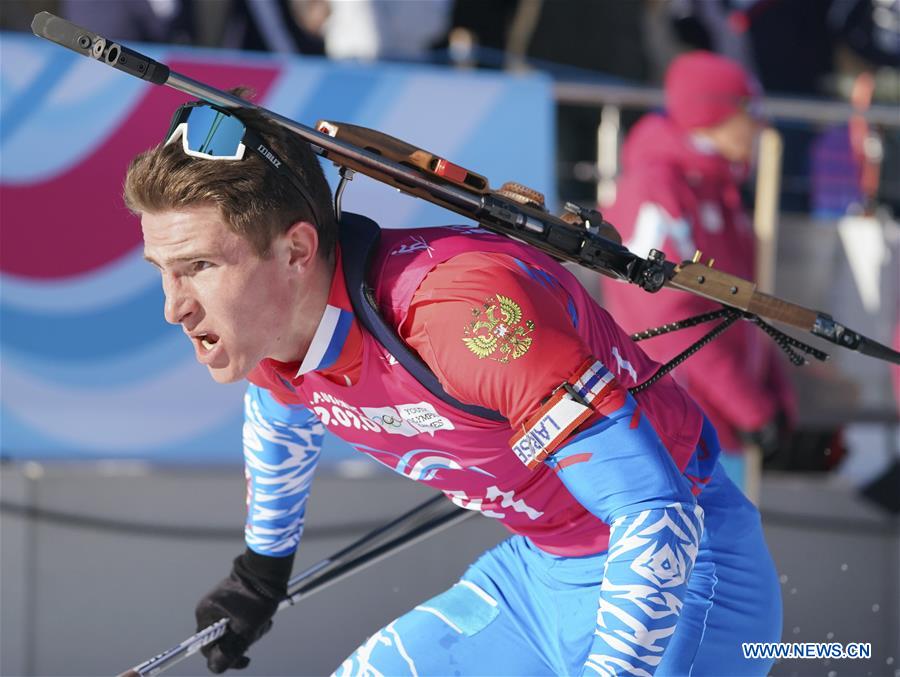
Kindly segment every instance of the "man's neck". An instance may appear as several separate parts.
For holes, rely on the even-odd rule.
[[[308,351],[313,338],[324,316],[332,283],[336,268],[334,260],[324,260],[317,257],[313,268],[307,278],[307,283],[297,290],[297,299],[291,309],[284,309],[285,314],[291,318],[288,335],[290,340],[279,354],[269,355],[272,359],[287,363],[300,363]]]

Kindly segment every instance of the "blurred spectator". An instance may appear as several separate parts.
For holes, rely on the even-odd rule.
[[[812,200],[815,217],[837,221],[847,261],[839,263],[855,270],[849,290],[839,286],[835,289],[834,306],[844,308],[843,313],[855,312],[860,317],[850,320],[867,335],[878,336],[878,323],[895,321],[895,329],[891,340],[896,348],[900,342],[900,303],[897,292],[897,267],[888,262],[897,260],[896,245],[891,252],[891,240],[896,241],[897,224],[891,222],[890,212],[879,197],[881,167],[884,156],[880,135],[867,122],[862,113],[870,106],[875,88],[875,79],[871,72],[864,71],[855,78],[850,98],[856,112],[847,123],[828,129],[821,134],[813,146]],[[900,513],[900,431],[895,422],[891,431],[884,423],[850,422],[844,429],[846,453],[837,470],[838,477],[877,505],[895,514]],[[891,366],[894,379],[894,412],[900,401],[898,390],[900,368]],[[864,388],[877,383],[872,374],[861,373]],[[876,323],[865,329],[867,320]]]
[[[872,65],[900,67],[900,0],[832,0],[828,16],[828,21],[833,30],[840,35],[843,43],[860,57]]]
[[[765,4],[754,0],[672,0],[667,4],[676,31],[684,43],[694,48],[716,52],[737,62],[748,72],[755,74],[756,70],[752,47],[747,31],[752,13],[765,8]]]
[[[447,33],[452,5],[451,0],[433,0],[412,2],[404,0],[331,0],[331,14],[325,26],[325,47],[327,55],[333,58],[416,60],[425,59],[433,44]]]
[[[496,0],[486,3],[475,0],[455,0],[452,8],[449,39],[450,55],[454,61],[459,61],[456,51],[463,52],[458,46],[463,43],[468,47],[469,53],[465,55],[465,59],[480,67],[493,68],[503,68],[506,62],[505,52],[510,31],[518,8],[520,4],[519,0]]]
[[[649,67],[644,40],[644,12],[648,1],[594,0],[493,0],[456,0],[452,14],[451,56],[484,67],[519,69],[529,67],[542,70],[557,77],[576,78],[611,76],[641,83],[647,80]],[[557,157],[561,168],[558,191],[560,198],[573,201],[592,201],[597,193],[594,184],[573,178],[570,168],[580,161],[594,163],[596,159],[596,134],[601,112],[590,107],[559,105],[557,109]],[[457,47],[470,44],[470,51],[457,56]]]
[[[710,50],[739,61],[745,69],[756,75],[767,92],[775,92],[812,94],[820,92],[824,76],[831,71],[834,36],[828,21],[829,8],[834,0],[674,0],[670,5],[676,33],[688,47]],[[836,0],[840,4],[854,3],[858,0]]]
[[[93,0],[59,0],[60,15],[78,25],[90,28],[94,32],[115,40],[170,43],[175,42],[193,42],[193,17],[188,0],[119,0],[112,2]]]
[[[643,257],[653,248],[663,250],[669,260],[689,260],[699,248],[705,261],[714,258],[716,267],[750,280],[755,276],[754,233],[740,201],[739,182],[745,175],[760,125],[751,111],[757,92],[751,77],[737,63],[708,52],[694,52],[677,58],[670,67],[665,80],[666,115],[648,114],[631,129],[623,149],[623,172],[619,181],[615,203],[603,212],[621,230],[626,246]],[[703,408],[717,428],[725,455],[723,463],[739,484],[743,472],[740,456],[744,443],[752,440],[769,453],[782,445],[794,415],[794,397],[785,372],[785,363],[775,343],[754,326],[740,321],[677,368],[674,374]],[[716,303],[689,294],[665,289],[652,296],[632,286],[604,279],[603,296],[607,307],[627,331],[635,332],[720,308]],[[666,362],[710,330],[709,324],[650,339],[641,346],[659,362]]]
[[[324,54],[323,26],[330,10],[329,0],[115,0],[59,0],[61,15],[71,21],[114,39],[149,42],[198,44],[203,46],[287,53]]]
[[[835,126],[823,132],[813,143],[811,168],[811,203],[813,215],[817,217],[838,218],[850,213],[857,214],[871,214],[874,209],[880,181],[880,170],[883,157],[883,148],[880,136],[870,127],[862,114],[868,109],[871,103],[875,85],[874,77],[868,72],[863,72],[856,78],[850,100],[857,111],[846,124]]]
[[[642,20],[645,2],[622,2],[616,0],[493,0],[454,0],[451,24],[454,29],[469,32],[479,66],[499,68],[527,65],[545,70],[557,76],[607,74],[641,82],[646,79],[647,67],[642,32]]]
[[[803,95],[810,96],[824,94],[828,77],[832,71],[835,41],[834,32],[828,21],[829,8],[833,1],[844,3],[857,0],[680,0],[673,6],[684,5],[684,10],[675,20],[677,32],[684,42],[691,47],[717,51],[734,56],[736,51],[725,46],[740,43],[747,49],[743,54],[747,68],[755,74],[765,90],[772,94]],[[787,211],[804,212],[809,208],[806,191],[791,188],[804,184],[809,174],[808,156],[812,133],[805,126],[794,124],[778,125],[784,145],[781,207]]]
[[[216,42],[217,46],[240,49],[263,51],[285,54],[294,53],[321,55],[325,53],[324,26],[331,10],[331,4],[326,0],[217,0],[217,7],[208,6],[206,12],[227,10],[224,23],[220,30],[220,37]],[[202,0],[194,0],[199,6]]]
[[[739,60],[747,69],[756,74],[767,92],[792,96],[834,95],[836,82],[835,71],[861,59],[870,67],[885,66],[900,67],[900,0],[672,0],[669,6],[676,33],[683,43],[694,48],[709,49]],[[809,160],[813,131],[796,124],[780,124],[779,129],[783,135],[784,153],[782,206],[784,210],[806,212],[810,207],[805,194],[791,187],[806,184],[811,171]],[[834,148],[825,152],[843,152]]]

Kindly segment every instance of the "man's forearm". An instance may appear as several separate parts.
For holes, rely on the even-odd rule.
[[[651,676],[659,664],[674,632],[698,550],[703,528],[702,508],[694,504],[674,503],[663,508],[650,509],[620,517],[613,522],[607,559],[603,574],[595,635],[584,669],[585,674],[623,674]]]
[[[246,545],[259,555],[282,557],[292,554],[297,548],[303,528],[305,509],[314,472],[319,457],[324,430],[322,425],[308,410],[293,411],[277,403],[262,389],[250,387],[245,400],[244,449],[245,464],[248,483],[248,510],[245,534]]]
[[[689,487],[648,421],[638,410],[633,397],[629,396],[622,407],[583,432],[547,460],[567,487],[587,510],[610,525],[610,538],[598,605],[597,627],[583,670],[588,674],[621,674],[652,675],[673,635],[702,535],[702,512]]]

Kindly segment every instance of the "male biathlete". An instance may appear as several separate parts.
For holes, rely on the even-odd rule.
[[[246,380],[244,451],[249,482],[246,551],[235,559],[231,574],[202,599],[195,610],[199,628],[228,617],[230,631],[203,651],[213,672],[247,666],[246,650],[267,628],[285,590],[302,530],[309,488],[326,428],[378,462],[442,492],[455,503],[501,521],[514,534],[473,563],[457,584],[393,621],[357,649],[336,672],[347,675],[566,675],[573,674],[684,675],[765,675],[771,662],[743,659],[740,643],[778,640],[781,628],[781,594],[757,513],[721,471],[716,433],[684,391],[668,375],[634,396],[628,391],[658,369],[559,263],[527,245],[473,227],[383,230],[367,274],[383,319],[436,375],[449,398],[433,396],[354,316],[343,264],[359,245],[355,233],[375,226],[357,217],[335,222],[330,191],[316,159],[304,141],[254,113],[196,103],[178,109],[164,142],[134,158],[126,177],[125,202],[141,218],[146,257],[162,275],[166,320],[182,327],[216,382]]]

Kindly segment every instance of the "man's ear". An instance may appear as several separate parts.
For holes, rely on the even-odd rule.
[[[312,223],[305,221],[297,221],[283,234],[283,245],[287,248],[288,262],[292,268],[297,267],[301,269],[306,269],[310,267],[318,252],[318,233],[316,228]]]

